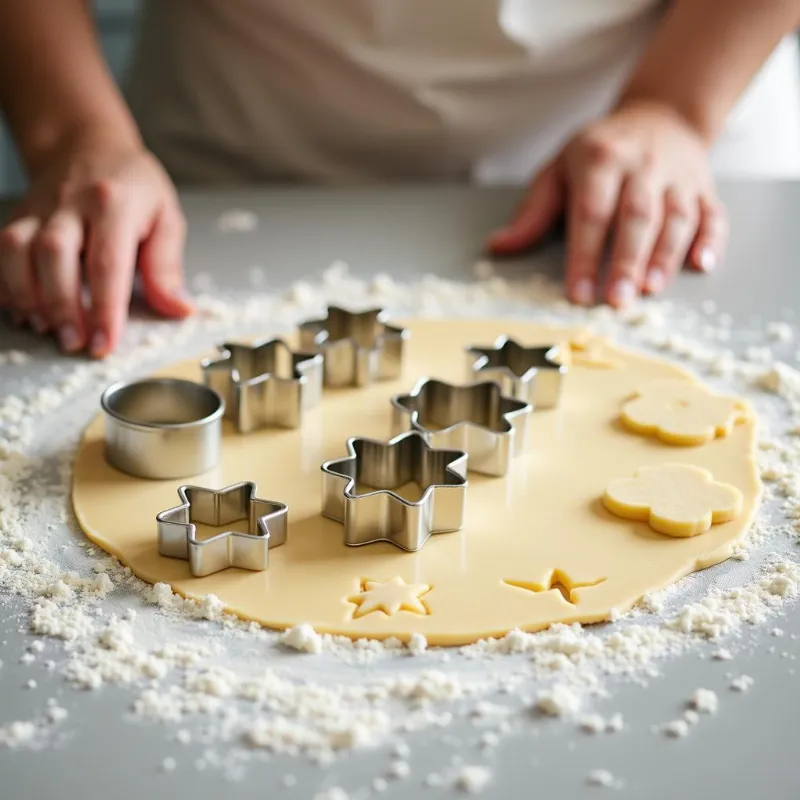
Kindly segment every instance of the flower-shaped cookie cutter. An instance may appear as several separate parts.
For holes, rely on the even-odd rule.
[[[530,404],[504,395],[499,384],[489,381],[461,386],[429,378],[422,378],[410,393],[394,395],[391,400],[393,412],[392,426],[394,435],[410,429],[421,432],[432,447],[457,449],[467,452],[470,471],[496,476],[507,475],[513,458],[523,451],[526,443],[527,425],[532,409]]]
[[[564,377],[569,369],[562,362],[562,347],[556,344],[547,346],[525,347],[509,337],[501,335],[491,347],[470,346],[466,349],[468,376],[470,380],[492,380],[498,383],[505,394],[532,405],[535,410],[556,407],[559,401]]]
[[[158,552],[167,557],[188,560],[193,577],[202,577],[230,567],[259,571],[268,568],[268,550],[285,543],[287,536],[287,522],[288,508],[285,504],[256,497],[256,485],[251,482],[243,482],[217,490],[188,485],[182,486],[177,490],[182,504],[157,514]],[[197,524],[219,527],[227,526],[244,519],[248,524],[248,532],[233,530],[225,531],[203,540],[197,538]]]
[[[405,343],[411,334],[406,329],[388,325],[386,311],[378,308],[356,313],[337,306],[329,306],[325,318],[306,321],[299,327],[301,348],[324,354],[324,386],[334,388],[351,386],[362,387],[373,382],[398,378],[401,374]]]
[[[432,448],[419,432],[406,432],[386,442],[357,437],[347,440],[348,456],[322,463],[323,483],[322,512],[324,516],[344,524],[345,545],[356,546],[387,541],[406,551],[418,551],[432,534],[456,531],[463,527],[466,497],[467,454],[459,450]],[[414,481],[422,488],[422,496],[416,501],[405,499],[394,490]],[[370,487],[362,492],[360,486]]]
[[[228,343],[219,346],[219,355],[215,358],[202,360],[201,365],[205,384],[216,391],[226,399],[226,418],[232,420],[241,434],[267,427],[296,428],[300,426],[304,412],[318,404],[322,393],[323,357],[314,353],[294,352],[281,338],[256,342],[252,345]]]
[[[718,437],[727,436],[738,422],[744,421],[748,415],[746,403],[736,398],[715,394],[703,386],[687,378],[660,378],[647,384],[622,406],[620,418],[624,426],[635,433],[651,435],[668,444],[683,446],[694,446],[706,444]]]
[[[681,464],[665,464],[639,469],[632,478],[617,479],[608,486],[602,499],[604,507],[613,514],[626,519],[646,522],[656,531],[674,537],[691,537],[708,531],[712,525],[731,521],[741,513],[743,502],[742,492],[733,486],[716,481],[708,470],[693,465]]]

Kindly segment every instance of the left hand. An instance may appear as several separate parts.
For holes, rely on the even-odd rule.
[[[630,102],[578,132],[533,181],[512,223],[493,234],[488,243],[491,254],[508,256],[534,244],[565,214],[567,235],[566,291],[570,301],[587,306],[596,302],[599,288],[604,301],[619,308],[630,304],[642,293],[659,293],[686,263],[701,271],[711,271],[722,259],[727,237],[727,220],[716,193],[708,159],[708,147],[699,134],[671,108],[657,104]],[[611,242],[610,261],[602,288],[598,284],[606,243]]]

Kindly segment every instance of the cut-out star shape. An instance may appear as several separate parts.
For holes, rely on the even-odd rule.
[[[353,615],[354,619],[375,612],[381,612],[388,616],[393,616],[401,611],[405,611],[420,615],[428,615],[430,612],[420,598],[432,590],[428,584],[408,584],[399,576],[384,582],[365,580],[361,582],[359,592],[347,598],[348,602],[356,605]]]
[[[554,569],[547,575],[543,581],[532,581],[504,580],[505,584],[536,593],[540,593],[552,591],[558,591],[566,602],[575,606],[578,602],[576,590],[593,587],[605,581],[605,577],[590,581],[580,581],[572,579],[564,570]]]

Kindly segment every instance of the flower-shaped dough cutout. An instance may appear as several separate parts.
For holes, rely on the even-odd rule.
[[[741,400],[713,393],[704,387],[687,379],[675,378],[666,378],[653,381],[638,391],[634,397],[623,404],[620,417],[623,424],[631,431],[645,435],[651,435],[668,444],[689,446],[706,444],[716,438],[728,435],[736,424],[747,418],[747,407]]]
[[[743,495],[736,487],[715,481],[710,472],[697,466],[681,464],[666,464],[640,469],[633,478],[615,480],[607,488],[603,497],[603,504],[607,510],[619,517],[648,523],[656,531],[674,537],[689,537],[706,532],[712,525],[733,520],[742,512]]]

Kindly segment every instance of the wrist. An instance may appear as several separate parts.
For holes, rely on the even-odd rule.
[[[627,91],[622,94],[614,107],[615,111],[623,112],[633,110],[661,116],[692,131],[702,142],[706,148],[710,148],[714,141],[718,132],[717,124],[713,121],[712,116],[707,110],[696,112],[691,108],[680,102],[662,97],[654,93],[640,94],[636,92]]]
[[[52,162],[69,154],[90,152],[123,151],[138,152],[144,150],[144,145],[137,129],[132,120],[85,117],[63,121],[59,124],[52,124],[44,127],[20,142],[20,150],[29,175],[33,177],[47,169]]]

